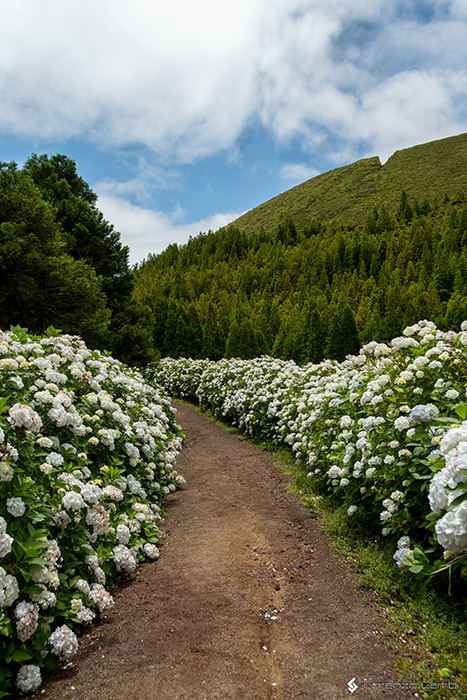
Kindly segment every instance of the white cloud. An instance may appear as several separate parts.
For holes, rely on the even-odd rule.
[[[97,185],[94,189],[98,195],[97,206],[104,216],[106,220],[110,221],[121,235],[120,239],[122,244],[130,247],[130,263],[134,264],[140,262],[150,254],[157,254],[173,243],[183,244],[187,242],[190,236],[195,237],[201,232],[216,231],[239,217],[244,212],[217,213],[199,221],[188,223],[184,222],[185,214],[179,206],[170,214],[134,205],[126,200],[110,192],[109,187]]]
[[[241,0],[234,3],[220,0],[180,0],[152,3],[142,0],[40,0],[18,0],[1,4],[0,89],[2,96],[0,132],[35,138],[83,138],[114,148],[135,144],[146,145],[167,163],[185,162],[233,148],[247,124],[260,120],[280,140],[300,139],[311,150],[326,147],[330,158],[336,161],[345,153],[357,153],[364,147],[374,151],[381,145],[393,151],[411,134],[414,112],[418,110],[418,132],[434,138],[447,136],[467,119],[467,94],[463,67],[467,65],[466,16],[464,1],[422,3],[427,17],[415,17],[416,4],[406,5],[385,0]],[[417,75],[444,97],[444,108],[415,81]],[[406,90],[409,85],[415,87],[415,106]]]
[[[297,163],[293,164],[287,164],[281,167],[281,175],[282,179],[288,182],[290,187],[291,186],[299,184],[318,175],[319,171],[305,163]]]
[[[371,142],[383,161],[387,159],[395,150],[434,140],[443,134],[450,135],[461,133],[465,130],[465,122],[452,106],[458,95],[467,94],[467,71],[460,73],[445,72],[409,71],[396,75],[381,84],[364,99],[360,117],[357,121],[362,137],[364,133],[370,136]]]

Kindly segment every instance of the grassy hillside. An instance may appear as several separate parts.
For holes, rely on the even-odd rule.
[[[383,166],[378,157],[364,159],[317,176],[258,206],[235,220],[232,224],[249,234],[262,229],[267,232],[275,231],[280,220],[290,216],[299,230],[312,220],[363,223],[371,210],[384,204],[391,213],[399,204],[401,192],[405,191],[410,199],[443,200],[446,196],[451,197],[461,190],[467,191],[467,133],[395,152]]]

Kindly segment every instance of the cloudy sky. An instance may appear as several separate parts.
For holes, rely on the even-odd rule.
[[[99,196],[98,207],[121,234],[122,241],[129,246],[133,263],[202,231],[215,230],[247,210],[315,175],[374,154],[384,162],[395,150],[467,131],[467,0],[235,0],[33,0],[11,0],[0,5],[0,160],[22,162],[33,153],[64,154],[76,161],[78,172]]]

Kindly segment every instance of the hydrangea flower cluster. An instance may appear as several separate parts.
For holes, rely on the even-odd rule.
[[[158,558],[160,511],[165,496],[185,483],[174,467],[184,437],[175,419],[175,412],[164,392],[113,358],[89,349],[79,338],[65,335],[30,336],[21,329],[0,333],[0,677],[0,695],[16,689],[22,693],[33,692],[41,685],[41,665],[71,659],[78,647],[77,633],[97,615],[110,609],[114,601],[109,589],[118,573],[133,574],[140,561]]]
[[[248,360],[161,360],[154,370],[154,377],[174,395],[197,398],[202,406],[209,407],[217,417],[231,422],[248,435],[264,437],[289,446],[309,483],[315,489],[327,489],[340,498],[350,517],[356,517],[395,541],[407,536],[426,545],[427,532],[432,534],[438,544],[454,553],[467,553],[467,506],[463,502],[451,510],[451,504],[460,493],[448,490],[466,479],[467,475],[459,470],[462,463],[467,468],[467,427],[452,428],[465,408],[467,369],[467,323],[463,323],[461,332],[440,332],[432,322],[421,321],[403,330],[403,335],[387,343],[370,342],[362,348],[358,356],[350,356],[340,363],[329,360],[300,367],[293,362],[264,357]],[[442,516],[435,526],[431,508]]]

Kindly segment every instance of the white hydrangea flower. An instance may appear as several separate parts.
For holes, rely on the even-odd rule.
[[[116,528],[116,536],[119,543],[125,545],[129,542],[131,537],[131,533],[128,527],[123,524],[119,524]]]
[[[108,533],[110,530],[110,515],[102,505],[98,505],[89,510],[86,516],[86,523],[93,528],[94,535],[102,535]]]
[[[82,593],[86,595],[89,595],[91,588],[88,582],[84,579],[79,579],[75,584],[76,588]]]
[[[434,513],[440,513],[448,508],[452,501],[460,495],[460,491],[451,491],[459,484],[466,481],[466,478],[458,468],[454,466],[446,466],[435,474],[430,482],[429,493],[428,497],[431,509]]]
[[[158,547],[154,544],[150,543],[145,543],[143,547],[144,551],[149,558],[152,559],[157,559],[159,556],[159,551]]]
[[[114,600],[110,593],[107,592],[102,584],[97,583],[92,585],[91,590],[88,596],[91,601],[96,605],[101,613],[111,608],[114,604]]]
[[[52,648],[52,652],[64,660],[69,660],[78,652],[78,641],[74,632],[66,625],[62,625],[55,630],[48,638],[48,643]]]
[[[35,410],[28,406],[20,403],[15,403],[9,410],[9,421],[16,427],[23,427],[32,432],[39,432],[42,427],[42,420],[38,413]]]
[[[6,529],[6,522],[2,516],[0,516],[0,559],[10,553],[11,549],[11,546],[13,542],[13,537],[7,534]]]
[[[456,554],[462,553],[467,551],[467,501],[465,501],[448,512],[440,519],[436,522],[435,526],[438,542],[444,549]]]
[[[410,422],[408,418],[404,416],[400,416],[395,420],[394,424],[394,428],[399,431],[406,430],[411,427],[410,426]]]
[[[35,692],[40,686],[42,682],[41,671],[38,665],[29,664],[21,667],[18,672],[16,678],[16,686],[21,693],[26,694]]]
[[[0,607],[9,607],[16,601],[19,596],[19,586],[16,577],[11,574],[6,574],[5,570],[0,567],[0,572],[4,572],[0,576]]]
[[[7,499],[6,504],[6,508],[9,513],[14,517],[20,517],[24,514],[26,509],[26,505],[21,497],[12,497]]]
[[[92,622],[95,617],[95,613],[90,609],[84,606],[80,606],[76,613],[76,616],[79,621],[88,624]]]
[[[23,642],[30,638],[37,628],[39,620],[39,609],[35,604],[24,601],[21,601],[16,607],[14,612],[16,619],[16,629],[18,638]]]
[[[97,484],[93,483],[85,483],[81,488],[81,494],[84,500],[88,503],[97,503],[102,496],[103,492],[101,488]]]
[[[122,570],[128,573],[132,573],[136,570],[137,566],[137,561],[130,551],[125,545],[121,544],[113,548],[114,560],[116,564],[118,570]]]
[[[68,491],[62,498],[62,507],[67,510],[78,511],[85,507],[85,502],[82,496],[78,493],[74,491]]]

